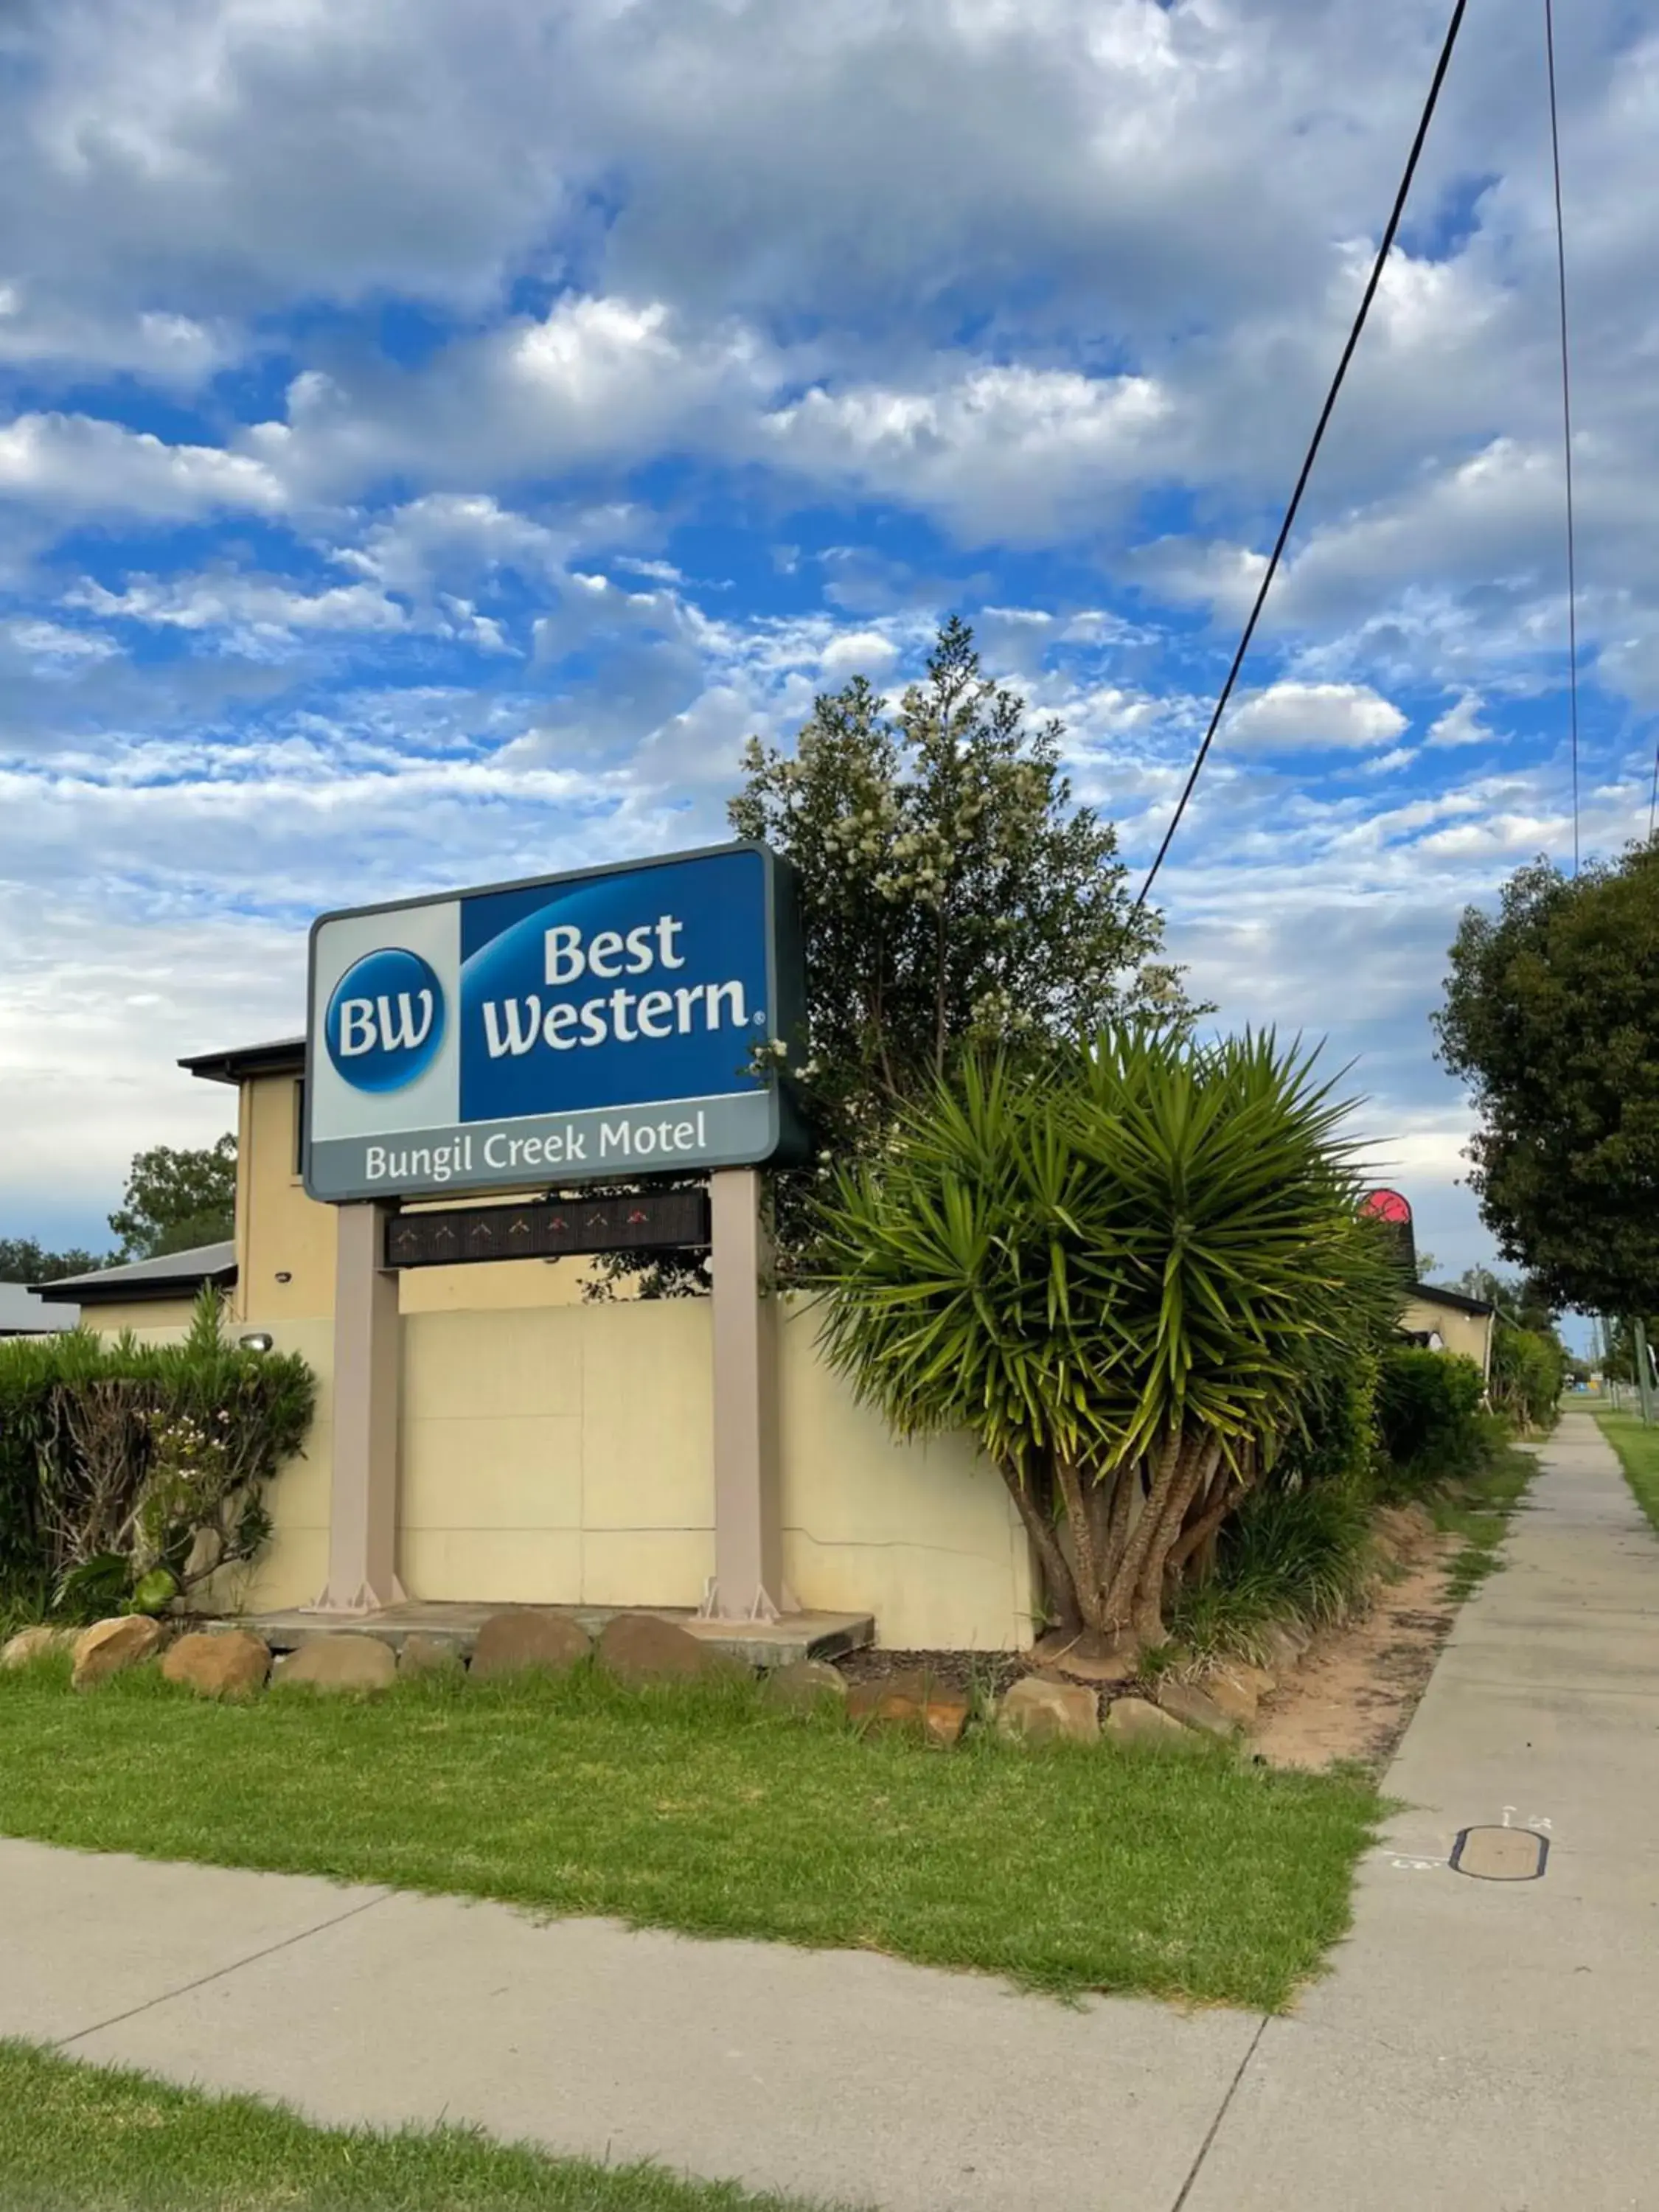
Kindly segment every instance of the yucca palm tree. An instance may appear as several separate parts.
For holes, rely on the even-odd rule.
[[[1294,1426],[1314,1369],[1328,1366],[1333,1350],[1385,1334],[1399,1302],[1386,1251],[1358,1217],[1354,1143],[1340,1133],[1349,1108],[1315,1072],[1316,1054],[1262,1034],[1213,1042],[1131,1029],[1058,1052],[1037,1079],[1003,1060],[971,1065],[907,1113],[880,1160],[840,1175],[824,1206],[823,1329],[829,1356],[901,1434],[969,1430],[1006,1479],[1042,1565],[1058,1626],[1124,1664],[1162,1638],[1165,1589],[1204,1558],[1223,1522]]]

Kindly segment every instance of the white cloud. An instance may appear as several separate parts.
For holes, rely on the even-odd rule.
[[[1228,744],[1266,751],[1286,751],[1313,748],[1362,750],[1388,745],[1407,728],[1407,718],[1392,703],[1368,686],[1356,684],[1308,683],[1284,679],[1246,698],[1231,714],[1224,726]]]
[[[61,514],[66,511],[133,513],[160,518],[181,518],[226,511],[278,512],[285,503],[283,489],[270,471],[257,459],[215,447],[167,443],[152,433],[131,431],[109,422],[74,414],[27,413],[0,427],[0,497],[9,496]]]
[[[1059,527],[1088,527],[1097,502],[1158,470],[1154,447],[1167,433],[1170,402],[1152,380],[1137,375],[1098,379],[1073,372],[1001,366],[974,368],[928,390],[858,386],[834,392],[818,386],[767,416],[765,428],[781,463],[808,476],[939,513],[969,539],[1041,538]]]
[[[301,630],[391,631],[407,626],[407,611],[368,585],[341,586],[310,593],[263,577],[226,574],[171,578],[135,577],[119,594],[88,580],[65,595],[64,605],[82,609],[105,620],[119,619],[195,632],[224,632],[233,638],[286,636]]]
[[[1476,694],[1465,691],[1450,708],[1436,719],[1430,727],[1425,743],[1437,747],[1459,747],[1497,742],[1495,733],[1480,721],[1481,701]]]
[[[152,310],[109,315],[76,303],[53,300],[42,286],[0,282],[0,362],[20,367],[57,367],[92,372],[130,371],[161,385],[188,387],[198,385],[232,357],[234,349],[225,334],[185,315]]]

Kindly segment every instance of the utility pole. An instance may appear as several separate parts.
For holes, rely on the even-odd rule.
[[[1641,1418],[1644,1425],[1650,1425],[1654,1419],[1654,1395],[1653,1378],[1644,1321],[1640,1316],[1632,1316],[1631,1324],[1635,1350]]]

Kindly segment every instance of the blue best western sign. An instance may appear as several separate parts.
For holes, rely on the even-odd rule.
[[[762,1162],[794,1154],[798,1138],[782,1087],[756,1063],[757,1048],[793,1038],[802,1020],[804,992],[793,881],[788,867],[760,845],[740,844],[437,898],[324,915],[312,928],[304,1180],[312,1196],[333,1202],[494,1187],[522,1188]]]

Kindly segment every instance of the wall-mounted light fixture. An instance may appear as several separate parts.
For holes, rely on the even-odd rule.
[[[257,1332],[240,1336],[237,1341],[241,1348],[258,1352],[268,1352],[274,1348],[274,1338],[270,1333]]]
[[[274,1279],[277,1283],[285,1285],[291,1282],[292,1277],[290,1271],[277,1271]]]

